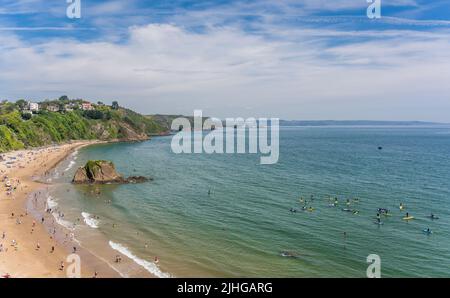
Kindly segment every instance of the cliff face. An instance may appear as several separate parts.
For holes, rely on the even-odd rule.
[[[76,172],[72,181],[73,183],[78,184],[113,184],[136,183],[140,183],[148,181],[149,179],[145,177],[140,176],[136,176],[125,178],[116,171],[114,164],[110,161],[99,160],[97,161],[88,161],[84,167],[80,167]]]

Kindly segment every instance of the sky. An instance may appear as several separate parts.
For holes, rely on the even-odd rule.
[[[67,0],[0,0],[0,100],[28,99],[37,101],[57,98],[62,95],[96,101],[117,102],[144,114],[179,114],[192,115],[195,109],[202,109],[204,115],[219,117],[273,117],[303,120],[413,120],[450,122],[450,0],[381,0],[381,19],[367,18],[367,0],[216,0],[197,1],[185,0],[162,1],[130,0],[81,0],[81,19],[69,19],[66,14]]]

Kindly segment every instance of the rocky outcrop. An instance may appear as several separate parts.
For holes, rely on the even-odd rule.
[[[137,183],[141,183],[149,181],[150,179],[146,177],[138,176],[134,176],[127,178],[125,178],[117,172],[114,165],[111,161],[98,160],[96,161],[88,161],[84,167],[80,167],[76,172],[72,181],[73,183],[78,184],[118,184]]]

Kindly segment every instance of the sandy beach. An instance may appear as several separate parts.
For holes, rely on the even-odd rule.
[[[33,193],[46,188],[45,184],[37,182],[33,178],[43,176],[71,153],[84,146],[96,143],[95,141],[81,141],[67,144],[35,149],[25,150],[1,154],[0,165],[0,277],[66,277],[66,269],[69,264],[65,262],[68,255],[72,253],[67,247],[76,247],[76,243],[67,245],[63,245],[54,238],[48,231],[47,223],[37,219],[27,212],[27,200]],[[84,266],[81,269],[81,277],[94,277],[95,269]]]

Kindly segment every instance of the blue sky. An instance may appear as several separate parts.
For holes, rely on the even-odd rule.
[[[0,0],[0,99],[16,99],[23,98],[40,100],[66,94],[72,97],[108,101],[116,100],[143,113],[176,113],[191,114],[194,109],[203,109],[205,114],[222,117],[230,116],[277,117],[288,119],[362,119],[450,121],[450,15],[450,1],[398,0],[382,0],[382,18],[374,20],[366,17],[367,0],[203,1],[82,0],[82,19],[71,20],[66,17],[67,0]]]

